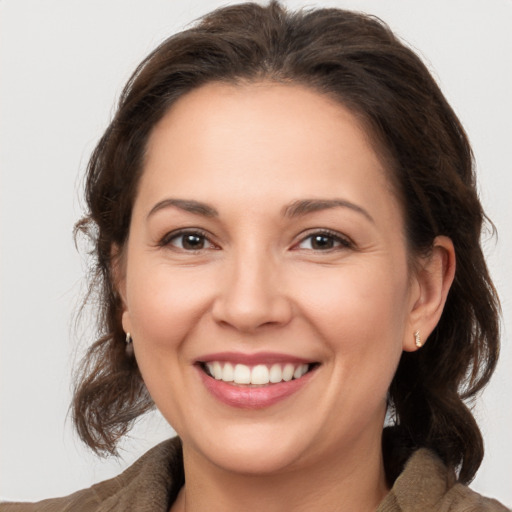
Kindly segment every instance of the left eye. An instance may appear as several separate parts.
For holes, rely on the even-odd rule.
[[[340,247],[349,247],[351,242],[339,236],[327,233],[315,233],[303,239],[297,246],[298,248],[319,251],[325,251],[333,249]]]
[[[204,234],[197,232],[182,232],[174,235],[168,238],[164,241],[164,245],[169,245],[174,247],[180,249],[187,251],[196,251],[204,249],[212,246],[208,239]]]

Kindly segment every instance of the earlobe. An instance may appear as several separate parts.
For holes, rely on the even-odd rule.
[[[432,333],[440,319],[454,278],[456,265],[455,250],[451,239],[445,236],[437,236],[434,241],[431,253],[421,261],[415,277],[418,287],[418,292],[410,313],[408,331],[404,336],[403,347],[404,351],[414,351],[420,349],[427,341],[428,336]]]
[[[122,321],[121,321],[123,329],[125,333],[130,334],[132,330],[131,327],[131,322],[129,313],[125,308],[122,314]]]

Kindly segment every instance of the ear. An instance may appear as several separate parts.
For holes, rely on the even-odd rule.
[[[113,244],[111,249],[110,260],[112,281],[114,289],[119,295],[122,305],[122,324],[124,332],[131,332],[129,315],[127,306],[126,295],[126,274],[124,254],[122,249],[117,244]]]
[[[420,261],[414,277],[415,282],[414,295],[411,299],[412,305],[409,317],[409,327],[404,336],[403,347],[404,351],[414,351],[419,348],[416,343],[415,334],[418,330],[421,345],[425,344],[428,338],[440,320],[455,273],[456,263],[455,250],[451,239],[445,236],[439,236],[434,239],[433,247],[428,257],[422,258]]]

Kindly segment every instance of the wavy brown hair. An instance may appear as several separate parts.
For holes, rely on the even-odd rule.
[[[179,97],[208,82],[270,81],[299,84],[336,99],[363,121],[385,161],[404,212],[410,256],[427,253],[437,235],[449,236],[454,243],[457,257],[456,275],[440,322],[421,351],[403,354],[389,391],[389,405],[394,424],[384,430],[383,447],[388,478],[393,481],[411,452],[419,446],[433,449],[447,465],[459,469],[459,479],[465,483],[472,479],[483,458],[483,441],[478,427],[466,403],[486,385],[496,365],[499,345],[499,311],[498,300],[482,254],[480,238],[485,217],[477,195],[472,152],[462,126],[422,61],[376,17],[337,9],[320,9],[289,12],[275,1],[266,6],[249,3],[222,8],[207,15],[189,29],[168,38],[140,64],[122,92],[115,115],[90,158],[86,184],[87,216],[77,224],[76,231],[86,233],[93,240],[95,262],[89,297],[95,297],[99,310],[99,339],[90,347],[77,376],[72,415],[81,438],[98,453],[115,453],[117,440],[128,431],[135,419],[154,406],[133,357],[127,356],[121,320],[122,305],[113,281],[111,256],[113,245],[123,248],[129,232],[131,213],[143,167],[145,150],[151,130]]]

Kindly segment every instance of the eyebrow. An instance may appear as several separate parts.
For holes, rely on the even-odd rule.
[[[150,211],[147,216],[148,218],[159,210],[170,207],[174,207],[190,213],[207,217],[214,217],[218,216],[218,211],[208,204],[193,200],[189,200],[172,198],[168,198],[157,203]]]
[[[349,201],[342,199],[304,199],[302,200],[297,200],[285,206],[282,211],[283,217],[293,218],[302,216],[319,211],[341,207],[350,209],[361,214],[371,222],[375,223],[373,217],[363,208]],[[157,203],[150,211],[147,216],[148,218],[158,211],[170,207],[174,207],[190,213],[207,217],[218,217],[218,211],[213,207],[205,203],[194,200],[172,198],[168,198]]]
[[[303,200],[298,200],[291,203],[284,208],[283,216],[292,218],[305,215],[319,211],[329,209],[341,207],[344,208],[348,208],[360,214],[361,214],[371,222],[375,224],[375,221],[371,215],[363,208],[349,201],[342,199],[305,199]]]

